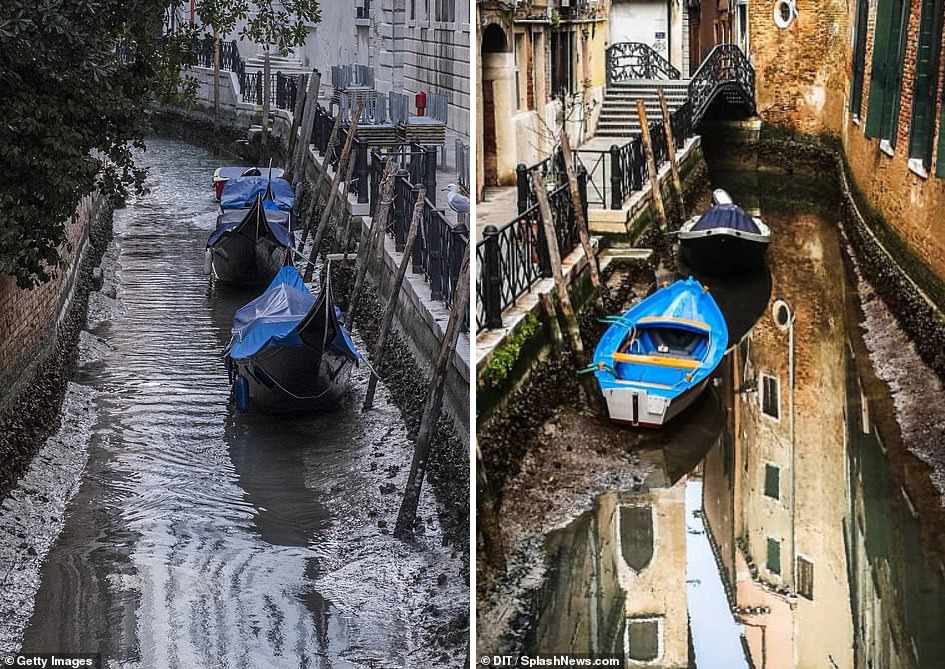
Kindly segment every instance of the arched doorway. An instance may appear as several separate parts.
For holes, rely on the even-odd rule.
[[[498,153],[496,129],[496,117],[494,80],[491,75],[492,54],[508,53],[510,49],[509,43],[504,30],[496,24],[489,24],[482,33],[481,60],[483,64],[482,97],[483,121],[482,133],[483,151],[483,173],[485,186],[493,186],[498,185]]]

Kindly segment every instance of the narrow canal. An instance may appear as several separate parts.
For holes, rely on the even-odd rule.
[[[368,375],[364,367],[354,373],[350,395],[337,413],[305,417],[234,413],[221,355],[229,339],[234,311],[256,295],[213,289],[203,271],[204,246],[217,218],[209,181],[220,160],[205,150],[176,140],[152,138],[139,161],[150,169],[149,192],[115,213],[115,246],[106,258],[106,284],[115,288],[114,301],[103,296],[94,301],[103,323],[92,330],[108,348],[101,359],[82,368],[76,381],[95,390],[96,420],[80,488],[67,509],[65,526],[42,567],[40,586],[23,640],[23,651],[101,652],[104,667],[425,667],[442,656],[433,631],[467,606],[468,592],[442,539],[432,499],[426,494],[419,509],[428,531],[410,546],[391,538],[385,524],[394,520],[412,447],[400,415],[383,386],[373,412],[359,411]]]
[[[538,437],[570,445],[580,435],[605,435],[597,441],[621,444],[627,461],[610,472],[615,480],[625,468],[632,480],[596,486],[596,494],[565,511],[573,519],[548,528],[540,555],[542,587],[522,599],[524,616],[510,626],[524,654],[563,652],[590,655],[619,653],[644,667],[937,667],[945,665],[945,513],[925,457],[945,444],[945,395],[847,255],[832,193],[817,175],[788,174],[745,155],[735,161],[710,163],[712,187],[725,187],[737,202],[765,220],[774,234],[767,275],[711,286],[736,337],[713,385],[699,403],[661,433],[613,427],[604,419],[562,405]],[[503,493],[505,512],[514,518],[536,511],[517,512],[516,492],[543,478],[541,458],[527,459]],[[480,618],[479,626],[501,622],[494,609]],[[566,475],[559,496],[574,499]],[[721,155],[709,144],[707,155]]]

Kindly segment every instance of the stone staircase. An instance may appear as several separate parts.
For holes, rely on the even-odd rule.
[[[293,56],[283,57],[274,54],[270,56],[270,69],[271,73],[282,72],[283,74],[290,75],[300,74],[305,71],[302,62]],[[261,52],[245,60],[245,68],[248,73],[253,73],[264,70],[264,56]]]
[[[632,137],[640,134],[640,126],[637,113],[637,100],[642,99],[645,103],[647,118],[651,122],[662,119],[658,93],[659,88],[663,87],[670,115],[687,101],[689,81],[681,79],[653,80],[636,79],[613,83],[607,89],[595,134],[599,137]]]

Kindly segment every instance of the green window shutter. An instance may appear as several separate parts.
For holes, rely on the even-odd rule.
[[[890,57],[886,62],[892,62],[892,89],[887,88],[887,95],[885,99],[886,107],[884,111],[884,137],[888,139],[893,147],[897,146],[898,122],[900,110],[903,72],[902,72],[906,49],[908,44],[908,28],[911,5],[910,0],[895,0],[893,20],[899,19],[891,34],[890,49]]]
[[[765,464],[765,481],[764,492],[765,496],[775,499],[779,499],[779,468],[769,464]]]
[[[917,48],[916,67],[910,137],[909,157],[921,159],[926,168],[930,168],[932,153],[932,143],[935,125],[936,91],[940,65],[940,46],[942,38],[943,12],[945,8],[945,0],[922,0]]]
[[[853,76],[850,105],[850,110],[859,117],[861,112],[867,38],[869,5],[869,0],[858,0],[857,7],[857,16],[854,51],[853,70]]]
[[[769,571],[776,574],[781,574],[781,563],[780,559],[781,543],[778,539],[767,537],[767,555],[766,566]]]
[[[939,125],[939,139],[937,153],[937,166],[936,175],[941,178],[945,178],[945,91],[943,91],[942,110]]]
[[[882,116],[886,95],[888,45],[890,40],[890,23],[893,0],[878,0],[874,30],[874,40],[867,114],[864,132],[866,136],[874,138],[882,136]]]

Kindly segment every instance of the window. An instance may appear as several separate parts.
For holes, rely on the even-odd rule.
[[[813,563],[805,558],[799,556],[797,559],[797,593],[810,600],[813,600],[813,584],[814,580]]]
[[[636,661],[654,661],[660,656],[659,650],[660,642],[659,636],[660,632],[659,619],[627,619],[627,623],[625,635],[626,653],[628,659]]]
[[[764,495],[773,499],[779,499],[779,469],[776,465],[765,464],[765,474]]]
[[[527,109],[527,95],[526,91],[527,83],[527,66],[528,54],[526,48],[525,33],[516,33],[514,37],[515,47],[515,75],[517,102],[517,107],[520,111]]]
[[[865,134],[870,137],[888,140],[891,147],[896,147],[896,131],[901,89],[902,67],[909,13],[911,3],[903,0],[878,0],[876,15],[874,48]]]
[[[867,35],[869,10],[869,0],[858,0],[853,52],[853,77],[850,104],[850,110],[856,117],[860,116],[862,105],[863,80],[865,68]]]
[[[768,537],[767,540],[767,555],[766,566],[769,572],[780,575],[781,573],[781,562],[780,558],[781,552],[781,543],[779,539]]]
[[[435,0],[435,13],[434,20],[440,22],[451,22],[455,21],[455,0]]]
[[[760,396],[761,402],[762,413],[779,421],[780,418],[779,378],[762,373],[761,378],[761,392]]]
[[[920,18],[917,43],[910,138],[909,145],[909,158],[920,160],[927,171],[931,166],[937,90],[940,62],[940,48],[942,36],[943,11],[945,0],[921,0]]]

